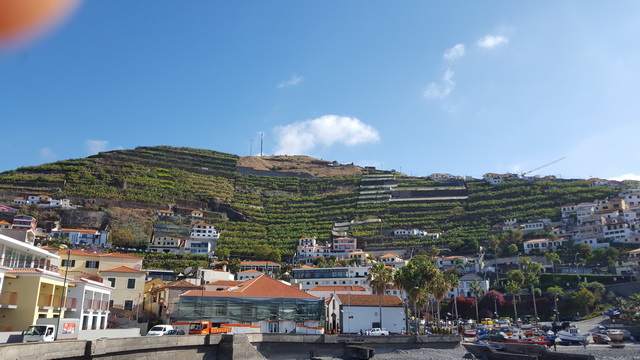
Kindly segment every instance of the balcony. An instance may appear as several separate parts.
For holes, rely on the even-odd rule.
[[[93,311],[104,312],[108,311],[108,301],[97,300],[91,299],[85,299],[83,307],[83,311]]]
[[[17,308],[17,293],[15,292],[2,291],[1,293],[0,291],[0,308],[6,308],[13,309]]]
[[[41,310],[61,309],[61,301],[62,301],[61,297],[57,295],[45,294],[41,294],[38,300],[38,305]],[[67,297],[64,300],[64,306],[61,310],[75,310],[77,307],[77,298]]]
[[[57,266],[51,265],[49,261],[36,260],[32,259],[19,258],[15,258],[0,258],[0,265],[14,269],[40,269],[58,273],[59,267]]]

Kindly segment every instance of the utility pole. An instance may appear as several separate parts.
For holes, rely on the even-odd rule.
[[[252,156],[252,151],[253,153],[252,147],[253,143],[253,139],[251,139],[250,142],[250,151],[249,156]]]

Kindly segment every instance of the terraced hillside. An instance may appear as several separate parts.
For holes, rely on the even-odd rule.
[[[439,183],[423,177],[414,177],[383,171],[361,171],[352,165],[344,168],[353,173],[342,176],[304,177],[243,175],[237,172],[238,156],[208,150],[159,146],[106,152],[83,159],[67,160],[39,166],[25,167],[0,174],[0,203],[8,203],[13,197],[31,194],[46,194],[56,197],[69,197],[78,204],[93,199],[116,213],[119,207],[158,209],[174,205],[207,208],[205,220],[216,225],[222,233],[218,244],[237,254],[250,254],[255,244],[269,244],[280,249],[285,256],[293,254],[298,237],[315,236],[322,240],[330,240],[333,223],[376,218],[383,221],[351,226],[349,232],[371,247],[437,244],[457,250],[474,251],[490,234],[491,225],[508,218],[523,220],[545,217],[559,219],[559,206],[571,202],[591,201],[613,195],[615,191],[602,187],[589,187],[585,181],[547,182],[512,181],[492,186],[480,181],[467,182]],[[407,238],[392,238],[382,235],[385,230],[399,227],[416,227],[433,232],[443,232],[441,239]],[[305,173],[301,159],[291,169]],[[316,167],[333,163],[310,160]],[[287,157],[270,160],[283,164]]]

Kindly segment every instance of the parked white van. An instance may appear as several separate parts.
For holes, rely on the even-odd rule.
[[[173,330],[173,327],[170,325],[157,325],[153,327],[148,331],[147,336],[161,336],[166,334],[169,330]]]

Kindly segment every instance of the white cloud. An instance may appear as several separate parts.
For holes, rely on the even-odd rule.
[[[50,160],[55,160],[58,156],[53,150],[47,147],[43,148],[42,147],[39,151],[39,155],[41,159],[49,161]]]
[[[499,45],[508,43],[508,38],[498,35],[496,36],[492,35],[488,35],[478,40],[477,45],[484,48],[493,48]]]
[[[455,82],[453,80],[454,72],[450,69],[448,69],[442,78],[442,84],[439,85],[433,82],[431,82],[423,92],[423,96],[428,99],[443,98],[449,95],[455,86]]]
[[[447,60],[452,61],[465,55],[465,48],[464,44],[457,44],[451,48],[446,50],[443,56],[444,59]]]
[[[610,180],[622,181],[623,180],[635,180],[640,181],[640,175],[637,175],[633,173],[628,173],[630,174],[627,174],[612,178]]]
[[[278,84],[277,87],[279,89],[287,87],[294,86],[301,82],[304,79],[301,77],[299,77],[294,74],[291,78]]]
[[[305,154],[319,146],[330,146],[336,143],[350,146],[354,146],[359,144],[377,142],[380,138],[378,131],[371,126],[364,123],[357,118],[334,115],[326,115],[321,117],[310,120],[298,122],[283,126],[276,127],[274,130],[277,140],[277,145],[276,154],[285,154],[294,155]]]
[[[103,152],[107,150],[108,144],[110,142],[103,140],[86,140],[85,143],[85,147],[88,153],[92,155],[96,154],[100,152]]]

